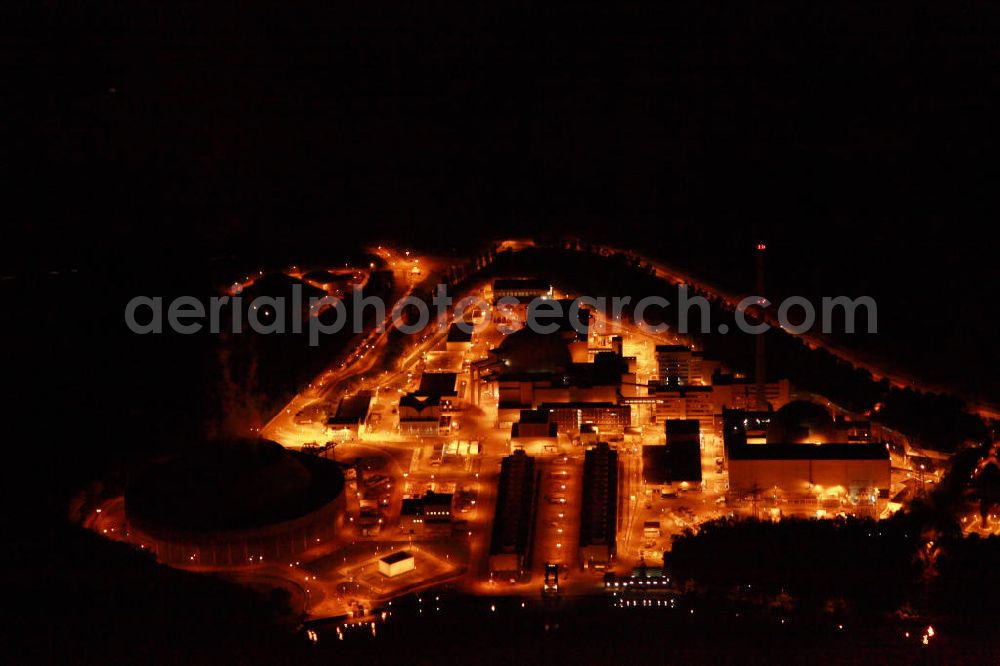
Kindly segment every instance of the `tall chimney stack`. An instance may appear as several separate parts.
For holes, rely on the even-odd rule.
[[[756,409],[765,412],[768,408],[766,397],[766,363],[764,341],[764,334],[757,334],[755,342],[755,370],[756,392]],[[766,246],[763,242],[756,245],[756,291],[755,296],[759,299],[764,298],[764,266]],[[759,311],[763,320],[764,309],[760,306]]]

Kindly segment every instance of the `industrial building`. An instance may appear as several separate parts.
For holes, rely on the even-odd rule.
[[[442,400],[440,396],[432,395],[422,395],[418,393],[409,393],[400,398],[398,406],[400,432],[405,435],[412,436],[438,436],[440,420],[442,416]]]
[[[671,481],[670,467],[666,452],[666,445],[642,445],[642,479],[645,486],[660,487],[670,485]]]
[[[327,426],[333,435],[345,438],[357,437],[368,417],[370,411],[372,396],[370,391],[360,391],[355,395],[342,398],[339,403],[335,414],[327,420]]]
[[[494,280],[492,288],[494,304],[502,298],[515,298],[521,301],[526,302],[539,297],[551,297],[553,292],[551,284],[544,280],[532,278],[508,278]]]
[[[400,432],[410,436],[434,436],[447,433],[451,421],[450,414],[460,407],[459,385],[464,386],[458,379],[457,373],[451,372],[426,373],[422,375],[418,390],[401,397],[398,405]]]
[[[665,447],[671,481],[692,484],[700,484],[702,480],[700,426],[699,420],[679,419],[665,422]]]
[[[447,351],[454,351],[467,352],[472,346],[472,326],[468,324],[459,325],[453,323],[448,330],[446,338],[445,347]]]
[[[429,491],[422,497],[403,499],[400,515],[400,531],[410,534],[423,538],[440,538],[450,536],[452,514],[453,494]]]
[[[489,553],[489,566],[491,575],[508,577],[512,579],[518,579],[527,567],[533,529],[536,477],[535,460],[522,451],[516,451],[511,455],[503,458],[498,485],[496,506]]]
[[[550,413],[546,410],[522,410],[518,421],[512,424],[510,441],[512,450],[523,449],[530,455],[540,455],[557,452],[558,434],[558,425],[550,419]]]
[[[506,364],[488,378],[495,380],[501,409],[515,410],[535,408],[545,403],[619,403],[623,384],[635,385],[635,373],[630,371],[626,360],[608,351],[597,355],[592,363],[580,363],[572,362],[555,364],[547,371],[545,365],[540,365],[531,371],[514,371]]]
[[[714,432],[717,415],[721,413],[722,408],[712,386],[692,385],[681,386],[673,384],[651,386],[648,392],[656,398],[655,411],[657,422],[666,422],[670,420],[697,420],[703,432]]]
[[[671,383],[680,385],[707,384],[702,368],[703,362],[703,355],[687,346],[673,344],[675,345],[656,345],[655,350],[657,363],[659,382],[663,384]],[[710,371],[707,377],[711,377]]]
[[[586,451],[584,460],[582,501],[580,519],[579,558],[583,568],[605,568],[612,562],[616,551],[618,482],[618,454],[605,442],[599,442],[595,447]]]
[[[538,409],[540,410],[521,410],[519,420],[512,425],[512,430],[511,434],[512,438],[519,437],[529,438],[530,437],[555,437],[557,424],[551,420],[551,416],[548,410]]]
[[[753,409],[756,405],[756,393],[758,389],[757,385],[745,378],[738,377],[728,373],[716,372],[711,376],[711,382],[714,398],[720,409],[717,413],[721,414],[721,407],[732,409]],[[764,382],[762,387],[765,400],[771,409],[778,410],[791,400],[791,382],[787,379],[781,379],[770,382]]]
[[[598,402],[588,403],[543,403],[538,408],[549,412],[551,421],[556,424],[560,433],[574,434],[579,432],[583,424],[591,425],[600,434],[621,434],[631,421],[631,409],[629,405],[620,405],[609,402]]]
[[[849,507],[859,511],[873,511],[880,500],[887,498],[890,485],[890,460],[887,445],[880,442],[849,440],[843,436],[851,431],[843,421],[836,424],[824,407],[807,401],[794,401],[775,412],[747,412],[743,410],[727,410],[724,414],[724,440],[729,479],[730,496],[733,501],[757,501],[762,498],[792,506],[827,508]]]
[[[443,411],[449,411],[457,407],[460,396],[458,373],[452,372],[424,372],[421,376],[421,380],[416,395],[433,396],[439,397]]]
[[[644,485],[663,488],[682,483],[684,488],[693,487],[702,482],[701,451],[698,420],[670,420],[665,423],[666,445],[643,445],[642,450],[642,476]]]
[[[720,435],[722,431],[722,414],[724,409],[748,409],[755,404],[756,387],[753,383],[722,373],[715,373],[712,377],[712,383],[707,385],[693,384],[665,383],[649,384],[647,400],[626,399],[630,404],[652,403],[656,422],[673,420],[697,419],[702,434]],[[768,402],[773,408],[780,408],[789,402],[791,389],[789,380],[785,379],[763,385],[764,392]]]
[[[394,577],[415,570],[415,560],[412,554],[407,551],[398,551],[389,555],[380,558],[378,562],[378,569],[381,574],[387,577]]]
[[[633,388],[635,383],[634,360],[625,359],[613,352],[598,353],[590,360],[588,336],[589,314],[587,310],[579,310],[577,318],[564,311],[562,317],[544,320],[544,324],[555,324],[556,331],[544,334],[527,327],[509,335],[495,348],[490,350],[488,358],[472,363],[470,373],[472,388],[470,402],[478,405],[482,382],[489,384],[498,396],[498,426],[508,425],[515,421],[521,409],[531,409],[548,402],[619,402],[623,385]]]

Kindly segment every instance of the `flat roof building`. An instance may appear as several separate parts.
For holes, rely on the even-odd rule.
[[[534,278],[501,278],[493,281],[493,292],[494,304],[500,299],[513,297],[525,302],[535,298],[544,296],[552,297],[552,286],[548,281]]]
[[[450,535],[453,498],[453,493],[436,493],[429,490],[423,497],[403,499],[400,515],[400,530],[405,533],[413,534],[420,537],[436,538]]]
[[[489,566],[492,575],[505,575],[515,579],[523,575],[531,545],[534,514],[536,476],[534,459],[521,451],[515,451],[512,455],[503,457],[498,485],[496,506],[490,545]]]
[[[701,369],[701,354],[684,345],[657,345],[655,349],[658,371],[659,381],[664,384],[671,383],[682,385],[698,384],[703,383]]]
[[[433,436],[438,434],[439,428],[439,422],[442,415],[442,400],[440,396],[415,393],[409,393],[400,398],[398,407],[400,431],[405,434],[413,436]]]
[[[650,384],[648,388],[648,397],[654,400],[657,421],[692,419],[699,420],[701,433],[719,435],[721,426],[721,415],[725,409],[747,409],[755,404],[755,386],[747,381],[736,379],[732,376],[716,373],[713,377],[711,385],[686,385],[673,382]],[[790,384],[787,379],[765,384],[765,397],[769,404],[775,408],[784,406],[790,400]]]
[[[824,408],[814,403],[794,401],[774,413],[750,413],[739,410],[725,410],[724,439],[731,495],[754,499],[759,496],[781,497],[801,503],[809,499],[821,504],[851,505],[854,509],[873,510],[878,499],[887,497],[890,485],[890,460],[887,445],[880,442],[859,442],[837,441],[843,430],[837,427]],[[763,428],[767,434],[762,443],[759,434]],[[757,435],[750,438],[752,429]]]
[[[667,450],[665,445],[643,445],[642,450],[642,478],[644,483],[648,485],[657,486],[671,484],[670,468],[667,456]]]
[[[437,396],[451,402],[458,396],[457,385],[457,380],[458,374],[454,372],[424,372],[421,376],[420,384],[416,393],[420,395]]]
[[[519,420],[511,425],[511,434],[510,441],[512,450],[523,449],[530,455],[536,455],[555,454],[558,450],[558,425],[550,419],[550,413],[544,410],[521,410]]]
[[[656,417],[658,421],[678,420],[687,420],[696,419],[700,424],[701,431],[712,432],[715,428],[716,416],[722,411],[713,392],[713,386],[666,384],[650,385],[649,393],[655,397],[656,411]]]
[[[355,395],[342,398],[339,403],[335,414],[327,420],[327,424],[330,429],[336,431],[348,431],[356,435],[367,419],[370,411],[372,396],[371,391],[360,391]]]
[[[695,419],[670,419],[665,422],[665,435],[667,444],[686,442],[696,442],[700,443],[700,422]]]
[[[387,577],[394,577],[415,569],[415,561],[413,555],[407,551],[398,551],[379,559],[378,564],[379,573]]]
[[[625,427],[631,425],[631,407],[627,405],[620,405],[609,402],[589,402],[577,403],[544,403],[539,405],[539,409],[549,412],[551,420],[558,425],[559,433],[578,433],[583,424],[590,424],[599,433],[622,433]]]
[[[666,420],[665,427],[666,442],[665,449],[671,482],[692,483],[701,483],[702,478],[700,429],[700,421],[693,419]]]
[[[700,484],[702,480],[700,446],[693,442],[679,442],[674,444],[660,445],[643,445],[642,450],[642,477],[645,484],[653,486],[664,486],[676,483]]]
[[[466,351],[472,347],[472,328],[471,324],[465,324],[461,325],[453,324],[448,328],[445,344],[446,351]]]
[[[551,421],[550,414],[547,410],[521,410],[519,420],[512,424],[511,438],[552,437],[556,437],[557,431],[557,424]]]
[[[470,343],[472,340],[472,329],[471,325],[465,325],[451,324],[448,330],[446,341],[448,342],[463,343]]]
[[[605,442],[599,442],[595,447],[586,451],[584,460],[583,487],[580,521],[579,552],[580,562],[584,568],[602,568],[608,566],[613,559],[616,551],[618,483],[618,454]]]

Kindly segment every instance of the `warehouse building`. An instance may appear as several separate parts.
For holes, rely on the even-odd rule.
[[[524,450],[530,455],[543,455],[557,452],[558,438],[558,427],[556,423],[550,420],[550,414],[543,410],[522,410],[518,421],[512,424],[510,442],[512,450]]]
[[[400,528],[402,532],[414,535],[419,538],[442,538],[450,535],[451,529],[453,494],[428,491],[423,497],[403,498],[400,515]]]
[[[345,397],[341,399],[334,415],[327,420],[327,425],[332,435],[336,437],[338,436],[344,439],[356,438],[367,420],[371,409],[372,395],[370,391],[361,391],[354,395]]]
[[[502,298],[515,298],[525,304],[535,298],[546,297],[551,298],[553,293],[552,286],[548,281],[532,278],[509,278],[494,280],[492,288],[494,304]]]
[[[618,483],[618,454],[605,442],[599,442],[596,446],[585,453],[583,479],[583,490],[580,521],[579,558],[583,568],[604,568],[611,564],[616,551]]]
[[[536,475],[534,459],[521,451],[516,451],[511,455],[503,458],[497,492],[497,500],[490,545],[489,566],[491,575],[508,577],[514,581],[522,576],[527,565],[532,536],[532,526],[534,515]]]
[[[665,447],[671,481],[676,483],[701,484],[702,478],[700,428],[700,421],[692,419],[680,419],[676,420],[668,420],[665,425],[666,443]]]
[[[799,507],[874,512],[880,501],[887,499],[890,485],[890,460],[887,445],[880,442],[844,441],[844,433],[851,431],[842,423],[835,423],[824,407],[807,401],[792,401],[776,412],[745,412],[741,410],[725,410],[724,440],[729,478],[730,498],[735,501],[769,498],[772,502],[792,508]],[[763,430],[763,444],[760,435]]]
[[[556,424],[559,433],[570,434],[579,433],[583,425],[590,425],[600,434],[622,434],[625,428],[631,424],[631,407],[626,404],[619,405],[609,402],[587,402],[583,403],[542,403],[538,409],[549,412],[551,421]]]

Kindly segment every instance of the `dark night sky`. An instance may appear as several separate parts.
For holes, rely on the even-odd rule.
[[[906,233],[937,245],[935,238],[912,227],[927,220],[969,231],[997,210],[985,158],[995,149],[997,12],[978,5],[926,7],[903,2],[809,7],[762,3],[740,7],[698,2],[666,5],[575,3],[557,8],[396,3],[390,8],[301,3],[292,12],[283,4],[171,5],[171,10],[107,3],[55,4],[42,10],[43,42],[30,49],[16,46],[15,79],[7,88],[29,129],[14,136],[27,155],[9,165],[14,182],[39,198],[18,225],[29,236],[56,227],[86,245],[110,239],[126,247],[141,240],[151,221],[167,224],[166,237],[212,243],[268,243],[282,231],[339,231],[344,223],[361,220],[392,235],[411,226],[462,229],[471,221],[485,232],[579,229],[594,232],[651,228],[652,236],[683,239],[700,254],[710,239],[739,242],[760,233],[798,248],[819,240],[833,256],[869,243],[886,252]]]
[[[883,307],[881,353],[902,348],[922,365],[929,334],[944,354],[965,353],[966,366],[986,370],[972,378],[950,361],[933,360],[978,393],[991,393],[999,359],[985,343],[995,330],[996,262],[987,235],[997,219],[997,40],[1000,12],[984,3],[853,3],[824,5],[767,2],[735,7],[721,3],[573,3],[560,6],[396,3],[390,6],[260,3],[142,5],[99,3],[52,3],[35,10],[36,40],[11,21],[5,47],[14,73],[5,90],[13,112],[3,178],[14,200],[2,257],[20,274],[112,262],[117,277],[223,256],[238,265],[308,260],[380,236],[461,248],[498,235],[567,233],[624,240],[718,281],[745,288],[750,271],[747,247],[761,237],[773,248],[770,284],[777,293],[876,295]]]

